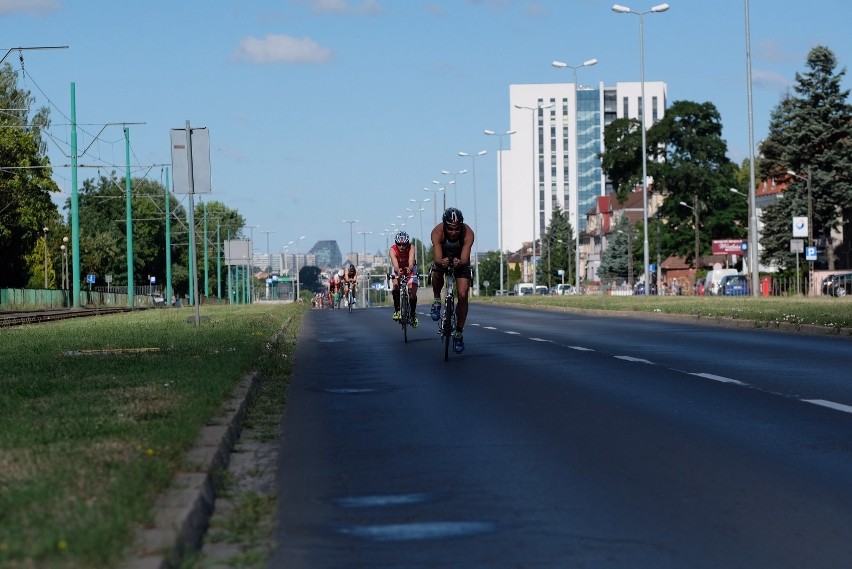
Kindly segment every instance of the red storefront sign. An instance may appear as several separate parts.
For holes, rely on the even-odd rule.
[[[731,254],[736,255],[742,255],[745,251],[746,240],[742,239],[724,239],[720,240],[712,240],[712,251],[714,255],[727,255]]]

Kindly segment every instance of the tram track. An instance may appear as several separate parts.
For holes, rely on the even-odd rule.
[[[12,327],[30,324],[37,324],[73,318],[88,317],[119,313],[124,312],[130,312],[132,309],[125,307],[111,307],[109,308],[85,308],[67,309],[16,311],[10,311],[0,312],[0,328]]]

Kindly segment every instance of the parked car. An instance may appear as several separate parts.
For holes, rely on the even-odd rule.
[[[739,274],[736,269],[728,268],[720,268],[708,271],[708,272],[705,278],[705,295],[722,295],[721,286],[722,279],[726,276]]]
[[[748,276],[741,274],[737,274],[733,275],[727,275],[722,278],[719,287],[719,294],[727,296],[741,296],[750,294]]]
[[[644,295],[644,282],[638,282],[634,287],[634,292],[633,290],[634,295]],[[652,282],[650,288],[650,295],[657,295],[657,289],[656,284]]]
[[[551,294],[556,295],[566,295],[575,294],[574,286],[566,283],[567,284],[558,284],[551,287]]]
[[[852,272],[845,272],[830,275],[824,278],[822,282],[822,294],[830,296],[843,297],[848,294],[852,294]]]
[[[535,294],[538,295],[546,295],[550,294],[550,292],[547,286],[543,285],[537,285],[535,288]]]

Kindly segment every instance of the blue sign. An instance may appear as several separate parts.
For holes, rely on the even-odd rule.
[[[88,284],[95,284],[96,276],[95,274],[87,274],[87,278],[86,279]]]
[[[748,247],[748,246],[747,242],[743,241],[740,246],[742,251],[746,251]]]
[[[649,264],[649,270],[651,273],[655,273],[656,271],[656,265],[654,264]]]
[[[813,261],[817,260],[817,247],[813,246],[808,246],[810,247],[806,247],[806,260],[809,261]]]

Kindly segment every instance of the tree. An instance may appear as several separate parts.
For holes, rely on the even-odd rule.
[[[676,101],[663,118],[649,129],[648,137],[649,151],[649,173],[653,178],[654,190],[666,197],[661,207],[661,216],[668,221],[666,233],[662,237],[664,251],[686,257],[697,269],[698,265],[695,252],[695,235],[698,230],[699,256],[709,253],[713,239],[744,237],[747,232],[747,203],[729,190],[736,184],[737,167],[726,157],[727,147],[723,138],[720,114],[712,103],[698,103],[687,101]],[[698,211],[698,228],[694,223]]]
[[[0,162],[4,167],[0,173],[0,252],[0,287],[24,287],[36,273],[41,275],[40,288],[44,286],[44,272],[45,250],[43,242],[43,227],[49,227],[48,236],[61,234],[50,230],[62,226],[57,208],[49,195],[60,190],[51,178],[52,172],[41,135],[41,130],[49,125],[49,110],[43,107],[30,116],[28,109],[33,107],[35,100],[29,92],[18,88],[18,75],[7,62],[0,70],[0,105],[5,109],[0,118]],[[48,272],[50,276],[52,264],[48,258]],[[50,242],[47,250],[52,249]]]
[[[309,290],[315,293],[318,292],[323,292],[324,287],[320,280],[320,277],[322,272],[320,268],[316,266],[302,266],[299,270],[299,281],[301,289]]]
[[[496,251],[491,251],[486,254],[480,259],[479,266],[479,279],[482,295],[494,295],[499,286],[500,280],[500,254]],[[504,258],[504,279],[508,277],[507,265]],[[484,284],[485,280],[489,282],[487,289]],[[508,288],[508,281],[504,281],[504,286]]]
[[[852,106],[848,103],[849,91],[840,89],[845,69],[835,73],[837,62],[835,55],[825,46],[816,46],[808,54],[806,61],[808,72],[796,73],[795,94],[786,96],[772,111],[768,138],[761,144],[760,172],[763,178],[780,178],[789,184],[782,199],[764,210],[764,229],[761,240],[764,250],[764,258],[789,263],[793,256],[783,250],[789,248],[791,216],[806,216],[808,212],[808,185],[805,180],[810,172],[811,231],[816,240],[824,240],[826,244],[827,267],[833,271],[839,258],[848,258],[852,239],[847,221],[852,217]],[[832,233],[841,229],[846,237],[836,245],[832,240]],[[770,228],[765,225],[766,217],[773,221]],[[794,171],[798,176],[788,176],[787,171]],[[788,224],[781,223],[786,215]]]
[[[546,229],[542,246],[542,255],[536,268],[537,282],[551,286],[557,282],[562,282],[562,277],[557,273],[560,269],[565,271],[565,282],[572,283],[575,266],[575,245],[573,229],[567,216],[558,204],[555,204],[550,223]]]
[[[601,262],[597,272],[602,278],[632,280],[642,272],[643,257],[641,247],[636,247],[637,239],[641,242],[636,228],[632,227],[627,216],[622,216],[616,226],[613,234],[601,256]]]
[[[619,202],[623,203],[627,199],[627,194],[642,183],[641,122],[635,119],[624,118],[613,121],[604,128],[604,145],[607,150],[601,154],[601,165],[618,197]]]

